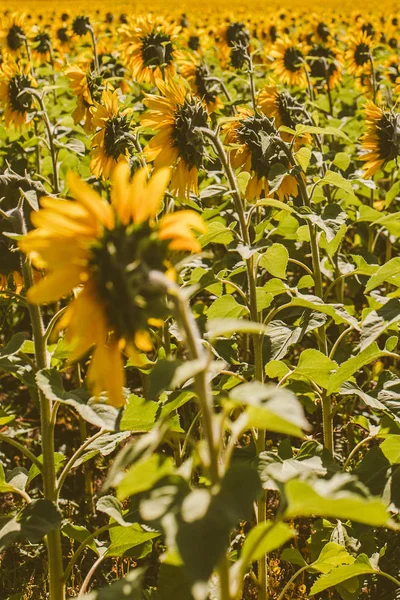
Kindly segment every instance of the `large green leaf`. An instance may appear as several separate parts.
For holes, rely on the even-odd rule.
[[[174,472],[174,463],[172,458],[163,456],[159,454],[155,454],[144,460],[133,464],[119,482],[117,486],[117,496],[120,501],[129,496],[148,490],[161,478]]]
[[[8,546],[16,541],[26,538],[33,543],[39,542],[46,534],[60,526],[61,522],[61,515],[54,503],[48,500],[41,499],[33,501],[27,505],[0,530],[0,551],[2,551]]]
[[[390,516],[386,507],[381,500],[358,493],[349,488],[354,481],[349,475],[335,475],[330,481],[318,480],[313,482],[291,479],[285,486],[285,493],[287,500],[286,517],[291,518],[311,516],[321,516],[337,518],[344,520],[349,519],[372,526],[391,526]]]
[[[339,584],[349,579],[357,576],[377,573],[379,571],[372,566],[365,555],[360,555],[352,564],[340,566],[323,575],[315,582],[310,591],[311,596],[312,595],[319,593],[329,588]]]
[[[261,257],[259,262],[260,266],[267,270],[272,276],[282,279],[286,279],[286,271],[289,258],[289,254],[287,248],[281,244],[275,243],[267,249],[265,253]]]

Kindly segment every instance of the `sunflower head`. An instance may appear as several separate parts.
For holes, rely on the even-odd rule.
[[[315,27],[315,31],[318,37],[323,43],[327,42],[331,35],[331,33],[328,25],[323,21],[319,21]]]
[[[4,106],[4,117],[7,126],[13,124],[17,127],[21,127],[29,121],[29,115],[32,111],[34,106],[34,99],[30,88],[37,86],[30,74],[30,64],[23,67],[11,62],[3,63],[0,73],[0,101]]]
[[[365,162],[363,168],[365,172],[364,177],[366,178],[371,176],[375,173],[389,161],[397,158],[400,153],[400,114],[392,110],[384,110],[376,105],[370,100],[365,107],[366,122],[367,128],[362,137],[362,147],[366,152],[360,158]]]
[[[341,77],[340,67],[337,53],[331,47],[321,44],[316,44],[308,51],[307,60],[310,66],[310,76],[316,80],[317,87],[322,87],[328,83],[330,90],[334,87],[340,79]]]
[[[45,31],[40,31],[34,36],[33,41],[35,45],[34,49],[36,53],[42,56],[46,55],[51,49],[51,39],[49,33]]]
[[[175,75],[174,60],[176,54],[175,39],[181,28],[164,22],[161,18],[153,19],[150,15],[147,19],[140,17],[133,24],[124,25],[120,31],[124,39],[123,46],[123,54],[126,60],[131,67],[133,76],[137,78],[139,82],[144,81],[154,83],[156,78],[162,76],[165,78]]]
[[[110,204],[104,201],[85,183],[72,173],[68,178],[68,184],[75,201],[50,198],[41,199],[42,208],[31,217],[36,228],[19,241],[19,245],[37,267],[46,270],[46,277],[27,292],[30,303],[43,304],[54,302],[76,290],[76,297],[68,306],[59,323],[59,329],[65,329],[72,361],[81,358],[94,348],[87,376],[88,384],[96,397],[106,390],[109,402],[115,406],[124,404],[123,386],[124,382],[122,351],[138,361],[138,351],[152,351],[149,322],[154,323],[168,314],[164,292],[152,283],[151,272],[160,271],[173,278],[174,270],[171,263],[172,253],[176,251],[198,251],[200,247],[192,230],[205,231],[203,220],[193,211],[183,211],[167,215],[155,221],[170,175],[169,169],[160,169],[150,180],[147,169],[138,170],[130,182],[128,165],[120,164],[113,174]]]
[[[276,42],[272,48],[271,55],[275,60],[272,64],[272,68],[279,80],[283,83],[304,87],[307,81],[305,71],[307,67],[304,58],[303,49],[300,44],[292,42],[288,37],[284,37]]]
[[[83,15],[79,15],[74,18],[74,19],[72,23],[72,29],[74,33],[80,37],[84,36],[84,35],[90,31],[90,26],[91,28],[89,17]]]
[[[15,22],[11,26],[8,31],[6,35],[6,39],[8,48],[13,52],[17,52],[21,47],[23,47],[26,42],[26,35],[21,25]]]
[[[210,113],[224,106],[218,96],[219,91],[218,86],[214,81],[210,81],[209,79],[211,75],[207,64],[203,62],[197,62],[194,60],[186,60],[179,63],[181,75],[190,82],[192,88],[196,95],[202,99],[205,103]]]
[[[148,161],[154,161],[156,168],[163,166],[174,166],[171,185],[172,191],[176,191],[182,197],[188,196],[191,189],[197,192],[197,181],[198,169],[202,166],[205,153],[205,144],[203,136],[197,128],[207,126],[208,114],[201,101],[190,94],[182,81],[164,83],[158,79],[157,84],[164,97],[148,95],[143,103],[150,107],[149,113],[145,114],[141,121],[143,125],[159,130],[158,132],[145,148],[144,153]]]
[[[118,90],[112,92],[108,90],[104,90],[102,94],[100,102],[96,102],[90,109],[92,116],[92,126],[101,128],[92,139],[91,165],[91,170],[96,177],[108,178],[117,164],[121,161],[126,161],[129,155],[129,149],[132,145],[132,137],[130,132],[131,126],[131,109],[120,109],[118,97]]]
[[[364,31],[361,31],[350,39],[348,49],[346,52],[345,57],[348,62],[348,73],[358,76],[365,72],[370,66],[371,56],[371,52],[373,41],[371,37]]]
[[[250,35],[244,24],[240,22],[235,22],[230,24],[229,24],[226,30],[226,41],[227,45],[230,50],[230,63],[233,68],[238,69],[242,69],[248,56],[248,52],[250,41]]]
[[[68,30],[66,26],[62,26],[57,29],[56,33],[56,37],[58,41],[62,44],[66,44],[70,41],[70,37],[68,33]]]
[[[227,134],[225,141],[236,146],[231,152],[232,165],[236,168],[240,167],[251,174],[245,193],[245,197],[249,202],[264,194],[266,196],[276,191],[280,198],[293,194],[297,194],[297,183],[293,176],[289,174],[290,166],[287,157],[274,140],[275,129],[269,119],[262,115],[254,114],[249,109],[241,109],[237,118],[224,126],[224,130]]]

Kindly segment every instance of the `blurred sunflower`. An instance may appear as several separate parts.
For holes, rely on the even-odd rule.
[[[34,100],[32,95],[29,90],[38,85],[31,75],[31,68],[29,64],[23,65],[10,61],[2,64],[0,68],[0,104],[4,109],[4,120],[7,127],[13,125],[18,129],[30,123],[34,106]]]
[[[161,16],[153,19],[150,14],[147,18],[139,17],[119,29],[122,39],[121,49],[123,58],[132,71],[132,76],[139,82],[150,82],[155,83],[156,78],[163,78],[167,80],[174,76],[176,72],[174,62],[178,55],[175,43],[180,27],[167,22]]]
[[[376,105],[372,101],[368,101],[364,109],[366,117],[366,123],[367,129],[361,138],[361,146],[367,152],[360,157],[365,163],[363,166],[364,174],[364,178],[372,177],[381,167],[389,161],[398,157],[400,153],[400,114],[392,110],[384,110]]]
[[[345,59],[348,64],[348,73],[357,76],[362,75],[366,69],[370,69],[371,52],[373,41],[371,37],[364,31],[361,31],[350,37],[347,50],[345,53]]]
[[[301,44],[291,41],[287,35],[276,41],[272,48],[270,53],[274,60],[271,67],[278,79],[283,83],[292,86],[304,87],[308,84],[305,70],[309,68],[305,62],[303,53],[307,53],[306,48]]]
[[[240,22],[231,22],[226,26],[222,27],[217,34],[217,40],[220,44],[221,58],[223,66],[228,64],[235,69],[242,69],[250,52],[250,34],[244,23]]]
[[[179,62],[179,69],[182,77],[188,81],[195,95],[205,102],[208,112],[211,113],[223,107],[223,103],[218,95],[219,91],[218,84],[214,81],[209,81],[211,75],[207,65],[191,56],[190,59],[183,60]]]
[[[103,90],[100,102],[96,102],[90,109],[92,116],[92,123],[93,127],[101,129],[92,137],[90,169],[92,173],[98,178],[108,179],[116,165],[120,162],[128,162],[129,154],[129,149],[132,145],[131,130],[131,126],[130,122],[132,113],[132,108],[120,109],[118,97],[118,89],[113,92],[107,90]]]
[[[272,139],[271,134],[275,132],[270,122],[265,116],[255,115],[250,109],[241,108],[236,117],[221,127],[226,134],[225,143],[234,146],[229,153],[233,168],[241,168],[251,174],[245,192],[245,199],[250,202],[261,197],[267,197],[272,193],[277,193],[279,199],[283,200],[290,196],[297,196],[298,186],[295,177],[288,173],[291,167],[286,156]],[[270,181],[273,185],[270,190]]]
[[[386,77],[392,84],[396,84],[400,76],[400,63],[399,58],[397,54],[394,54],[389,57],[385,63],[386,71]]]
[[[52,45],[51,38],[49,32],[42,30],[37,30],[32,39],[33,44],[32,49],[32,53],[34,58],[41,62],[47,62],[51,59],[52,53]]]
[[[156,223],[155,219],[170,176],[169,169],[158,170],[149,180],[147,169],[140,169],[129,181],[129,166],[120,163],[113,173],[110,205],[72,171],[68,176],[68,184],[75,201],[47,198],[41,200],[41,209],[31,215],[36,228],[19,241],[20,249],[27,254],[37,268],[46,270],[47,276],[29,290],[27,295],[29,303],[42,304],[56,302],[79,287],[76,297],[68,306],[59,323],[59,330],[66,329],[66,339],[71,351],[70,361],[79,360],[93,349],[87,380],[92,393],[97,397],[103,392],[107,392],[109,403],[117,407],[125,403],[123,388],[124,380],[122,351],[139,363],[138,351],[146,352],[152,350],[148,324],[164,318],[168,313],[165,296],[149,282],[149,271],[158,270],[173,278],[175,273],[168,259],[170,250],[197,252],[200,247],[191,230],[205,231],[205,226],[200,216],[191,211],[182,211],[167,215]]]
[[[86,132],[93,131],[92,116],[90,109],[94,104],[94,102],[100,100],[101,96],[101,91],[100,89],[102,78],[89,71],[84,71],[79,65],[71,65],[66,68],[64,72],[70,81],[70,86],[74,95],[77,96],[77,107],[72,114],[75,124],[80,123],[83,119],[84,123],[83,127]]]
[[[14,57],[18,56],[26,47],[27,42],[26,27],[26,19],[25,14],[13,13],[2,25],[2,31],[3,51],[5,56],[10,55]]]
[[[316,87],[320,89],[324,89],[326,85],[332,90],[336,87],[342,78],[341,70],[343,65],[342,57],[339,51],[332,46],[319,44],[312,46],[307,55],[307,61],[310,66],[310,77],[316,80]]]
[[[163,96],[147,95],[143,103],[151,110],[141,118],[141,124],[145,127],[150,127],[159,131],[144,149],[144,154],[147,161],[154,162],[154,167],[174,166],[171,183],[171,190],[177,193],[179,197],[189,197],[191,189],[198,195],[198,171],[202,166],[205,153],[205,145],[203,137],[195,128],[207,126],[208,115],[201,101],[192,97],[181,80],[167,84],[157,80],[157,85]]]

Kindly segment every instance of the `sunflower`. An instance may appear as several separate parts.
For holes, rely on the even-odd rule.
[[[198,171],[202,166],[205,153],[205,144],[202,134],[195,130],[196,127],[206,127],[208,115],[201,101],[193,97],[188,91],[181,80],[167,84],[158,80],[157,85],[163,96],[147,95],[143,103],[151,110],[140,119],[143,126],[158,130],[156,134],[144,149],[145,160],[153,161],[156,168],[167,166],[174,166],[170,189],[180,197],[189,197],[191,189],[198,195]]]
[[[217,40],[220,45],[222,67],[228,64],[235,69],[242,69],[251,50],[250,47],[250,33],[246,28],[244,23],[240,22],[231,22],[217,33]]]
[[[49,32],[42,30],[36,31],[32,40],[33,44],[32,51],[34,58],[41,62],[46,62],[50,60],[52,55],[52,45],[51,38]]]
[[[36,81],[30,76],[31,68],[29,64],[23,66],[12,61],[9,61],[2,64],[0,70],[0,103],[4,108],[4,112],[3,116],[7,127],[13,125],[17,128],[21,128],[30,123],[34,105],[34,99],[29,89],[37,86]]]
[[[90,167],[92,173],[98,178],[108,179],[116,165],[120,162],[128,162],[129,154],[129,149],[132,145],[132,140],[130,132],[130,121],[132,113],[132,109],[128,108],[121,110],[118,99],[118,89],[113,92],[108,90],[103,90],[100,102],[96,102],[90,109],[92,116],[92,122],[93,126],[100,129],[92,139],[92,143]]]
[[[400,63],[399,58],[396,54],[392,54],[387,60],[385,64],[386,70],[386,76],[390,83],[395,84],[397,83],[400,76]]]
[[[80,123],[83,119],[84,123],[83,127],[86,132],[93,131],[92,116],[90,109],[94,104],[94,102],[100,100],[101,96],[100,86],[102,79],[89,71],[84,71],[79,65],[71,65],[65,68],[64,74],[68,77],[73,94],[77,96],[78,104],[72,115],[74,119],[75,124]]]
[[[370,69],[371,54],[371,50],[373,42],[372,38],[365,31],[361,31],[349,38],[348,48],[345,54],[345,58],[348,64],[348,73],[357,76],[362,75],[366,70]]]
[[[154,83],[158,77],[168,80],[176,74],[174,62],[178,55],[175,44],[175,40],[181,28],[173,24],[168,24],[161,16],[154,19],[150,14],[147,18],[140,17],[121,27],[119,31],[122,38],[121,48],[123,58],[132,71],[132,76],[139,82],[149,82]]]
[[[287,127],[291,129],[295,129],[297,124],[302,124],[302,105],[298,103],[294,97],[290,95],[287,90],[279,91],[275,82],[271,79],[265,88],[260,91],[258,97],[258,105],[261,111],[269,118],[273,118],[276,130],[283,126]],[[306,134],[296,138],[296,146],[303,144],[310,144],[312,140],[310,134]],[[292,134],[283,131],[279,133],[285,142],[291,142],[293,138]]]
[[[13,13],[9,18],[7,23],[4,25],[2,34],[3,42],[3,51],[6,57],[8,55],[15,57],[21,54],[22,51],[26,49],[27,41],[25,17],[25,14]]]
[[[75,299],[69,304],[59,323],[59,330],[66,330],[66,340],[71,351],[70,361],[79,360],[94,348],[86,380],[95,397],[106,391],[109,403],[118,407],[125,403],[123,388],[124,380],[122,351],[138,362],[138,351],[146,352],[152,350],[148,322],[165,318],[168,312],[165,296],[149,281],[149,271],[157,270],[173,278],[175,272],[168,259],[171,250],[198,252],[200,247],[192,232],[193,228],[203,233],[206,227],[200,216],[192,211],[182,211],[167,215],[156,223],[155,219],[170,176],[169,169],[160,169],[149,181],[147,168],[138,170],[130,182],[128,165],[121,162],[113,172],[110,204],[105,201],[87,184],[71,171],[68,176],[68,184],[75,201],[43,197],[40,211],[32,213],[32,221],[36,228],[19,241],[20,249],[27,254],[37,268],[46,270],[45,278],[28,290],[27,297],[31,304],[46,304],[55,302],[77,290]]]
[[[193,57],[179,62],[179,69],[182,77],[188,81],[195,95],[201,98],[206,104],[208,112],[211,113],[223,107],[223,103],[218,95],[219,89],[215,81],[208,81],[211,76],[207,65],[203,62],[197,60]]]
[[[281,201],[290,196],[297,196],[298,187],[296,179],[288,173],[290,166],[286,156],[270,136],[275,131],[270,122],[265,116],[255,115],[250,109],[241,108],[236,117],[225,124],[222,128],[226,135],[225,142],[234,146],[230,153],[231,164],[235,169],[240,168],[249,173],[250,177],[244,195],[246,200],[251,201],[260,198],[263,193],[266,198],[272,193],[276,192]],[[270,180],[272,184],[272,190],[270,190]]]
[[[362,141],[362,148],[367,152],[360,157],[365,163],[363,166],[364,174],[364,178],[372,177],[381,167],[389,161],[395,159],[400,153],[400,114],[390,110],[384,110],[376,105],[372,101],[368,101],[364,109],[366,117],[366,124],[367,128],[361,139]]]
[[[332,46],[320,44],[315,44],[309,51],[307,55],[307,60],[310,66],[310,76],[316,80],[316,84],[318,88],[322,89],[328,84],[329,90],[333,90],[342,78],[341,70],[342,66],[341,54]]]
[[[291,41],[287,35],[278,40],[273,46],[270,53],[275,60],[272,64],[272,68],[276,76],[282,83],[293,86],[306,87],[307,83],[307,79],[305,70],[309,68],[305,62],[303,52],[306,53],[306,48],[300,44]]]

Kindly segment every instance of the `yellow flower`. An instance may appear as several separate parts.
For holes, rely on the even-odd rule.
[[[236,118],[231,120],[223,126],[223,130],[226,134],[225,142],[234,146],[230,152],[231,163],[234,168],[240,168],[251,174],[244,196],[246,200],[251,201],[258,199],[263,196],[267,197],[271,194],[276,192],[280,201],[290,196],[297,196],[298,187],[296,179],[290,173],[285,174],[290,168],[286,157],[270,136],[272,129],[270,122],[264,116],[256,115],[250,109],[240,108]],[[270,177],[276,181],[271,192],[269,181]]]
[[[123,110],[119,109],[118,90],[112,92],[108,90],[104,90],[102,94],[100,102],[95,102],[93,107],[89,108],[92,115],[92,123],[93,127],[101,129],[92,137],[92,143],[90,167],[93,174],[98,178],[108,179],[111,175],[116,165],[122,162],[127,162],[129,157],[129,149],[133,143],[130,137],[130,116],[133,110],[128,108]]]
[[[283,83],[292,86],[305,87],[307,83],[307,79],[305,71],[308,67],[304,60],[304,52],[306,55],[306,49],[300,44],[290,40],[288,36],[284,36],[283,38],[276,41],[270,52],[271,56],[275,59],[272,65],[272,69],[279,80]]]
[[[144,154],[147,161],[154,161],[154,167],[159,168],[165,166],[174,166],[171,183],[171,191],[176,192],[179,197],[189,197],[190,191],[198,194],[198,169],[201,168],[204,155],[204,142],[201,133],[195,131],[195,127],[206,127],[208,115],[201,102],[192,97],[181,81],[165,83],[158,80],[157,85],[163,96],[147,95],[143,103],[151,110],[141,119],[141,125],[158,130],[158,132],[144,149]]]
[[[150,82],[154,83],[157,78],[163,78],[167,80],[174,76],[176,72],[174,62],[178,54],[175,45],[175,40],[181,28],[173,24],[169,24],[161,17],[154,18],[150,15],[146,17],[140,17],[122,26],[119,31],[122,38],[121,50],[125,61],[132,71],[132,76],[139,82]]]
[[[366,116],[366,121],[367,131],[361,136],[362,144],[362,148],[367,152],[361,156],[361,160],[365,162],[362,169],[365,171],[364,178],[370,177],[378,171],[385,163],[396,158],[400,152],[400,114],[389,110],[384,110],[377,106],[372,101],[368,101],[364,109]]]
[[[4,108],[4,118],[6,126],[14,125],[17,128],[21,128],[25,125],[29,124],[31,120],[31,116],[34,106],[32,94],[29,92],[29,88],[37,87],[36,81],[30,76],[30,64],[23,66],[12,61],[8,61],[1,65],[0,72],[0,103]]]
[[[348,63],[348,73],[357,76],[362,75],[366,70],[370,70],[371,50],[373,42],[372,38],[364,31],[359,31],[358,33],[350,37],[349,41],[348,48],[345,54],[345,58]]]
[[[167,215],[156,223],[155,219],[170,176],[170,169],[160,169],[148,180],[148,169],[138,170],[130,182],[128,165],[122,163],[117,166],[113,173],[110,205],[72,171],[68,176],[68,184],[75,201],[47,197],[41,200],[42,209],[32,214],[32,221],[36,228],[19,241],[19,246],[31,259],[35,267],[46,270],[46,276],[29,290],[27,296],[29,303],[44,304],[55,302],[79,288],[75,298],[69,304],[59,323],[59,329],[66,329],[66,339],[71,349],[70,360],[78,360],[93,350],[87,377],[88,385],[96,397],[107,391],[109,404],[119,407],[125,403],[123,390],[124,380],[122,351],[138,362],[138,351],[150,351],[152,346],[148,328],[149,320],[164,318],[167,314],[166,298],[152,285],[147,274],[153,269],[166,273],[173,271],[167,255],[172,250],[198,252],[200,247],[192,232],[193,228],[203,233],[205,227],[201,217],[192,211],[182,211]]]
[[[5,21],[2,25],[2,33],[1,37],[2,47],[5,57],[16,57],[20,55],[24,52],[26,53],[26,49],[27,37],[25,28],[26,26],[25,12],[21,14],[14,12]]]

